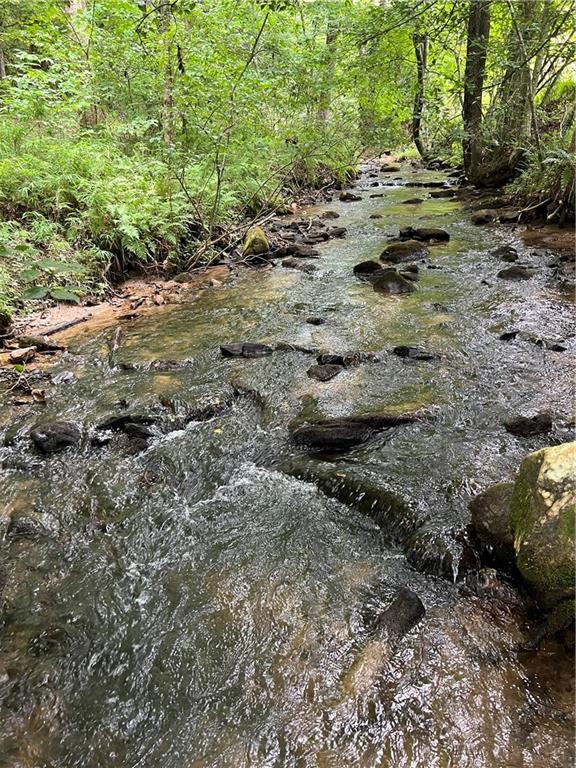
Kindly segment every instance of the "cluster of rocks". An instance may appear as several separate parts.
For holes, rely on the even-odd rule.
[[[544,448],[530,454],[524,459],[515,478],[489,487],[471,502],[471,526],[483,556],[491,563],[505,570],[513,567],[520,575],[527,590],[549,617],[541,630],[545,633],[551,633],[572,623],[574,619],[576,561],[575,556],[576,474],[576,442]]]
[[[255,392],[233,383],[230,390],[199,405],[192,406],[182,403],[177,409],[172,401],[161,400],[159,404],[145,412],[130,410],[125,400],[118,403],[118,412],[94,425],[83,425],[71,420],[57,420],[43,419],[30,430],[29,439],[38,452],[46,456],[59,453],[74,447],[100,448],[106,446],[116,447],[128,454],[139,453],[147,448],[151,438],[184,429],[189,423],[208,421],[220,415],[230,408],[239,397],[253,397]]]
[[[417,289],[415,284],[419,277],[419,265],[411,262],[425,260],[429,255],[429,245],[448,242],[450,238],[449,233],[445,230],[437,228],[419,228],[407,227],[400,230],[398,237],[390,240],[380,255],[380,262],[369,260],[360,263],[354,266],[353,272],[356,277],[372,284],[374,290],[389,295],[414,293]]]
[[[34,360],[38,354],[43,355],[52,355],[59,351],[64,350],[64,347],[51,340],[48,336],[23,335],[10,338],[4,340],[3,345],[8,355],[8,363],[15,365],[24,365]]]
[[[331,211],[317,217],[295,219],[288,221],[274,221],[269,227],[268,237],[260,227],[253,227],[248,230],[244,241],[243,258],[253,264],[273,262],[277,259],[283,259],[282,266],[308,272],[314,271],[314,265],[300,262],[299,259],[314,259],[319,257],[319,251],[314,247],[333,238],[344,238],[347,232],[346,227],[328,226],[325,221],[338,218],[339,214]]]

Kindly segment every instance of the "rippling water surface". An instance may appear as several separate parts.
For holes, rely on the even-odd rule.
[[[167,372],[109,368],[106,330],[76,331],[56,369],[74,371],[76,380],[49,389],[47,405],[14,412],[5,395],[2,422],[10,446],[3,448],[2,497],[5,529],[9,514],[31,513],[44,525],[40,535],[1,542],[6,586],[0,641],[0,765],[64,768],[204,768],[208,766],[474,768],[568,766],[572,764],[572,663],[559,644],[548,640],[537,655],[519,650],[532,629],[515,601],[463,593],[457,579],[470,498],[491,483],[512,476],[527,451],[571,438],[573,305],[554,288],[546,255],[527,252],[511,230],[473,227],[457,201],[427,199],[420,207],[401,204],[416,192],[387,177],[384,196],[350,204],[331,202],[349,236],[323,244],[314,275],[283,269],[242,271],[225,287],[208,289],[189,305],[170,306],[127,324],[118,360],[132,365],[160,358],[193,360],[189,368]],[[429,418],[385,434],[329,463],[334,472],[355,472],[404,500],[411,531],[405,536],[282,471],[295,457],[287,426],[304,408],[320,416],[425,408]],[[127,406],[132,413],[171,413],[217,401],[229,403],[218,416],[166,433],[159,428],[144,453],[88,445],[45,459],[31,452],[25,433],[40,417],[75,419],[90,428]],[[351,276],[354,263],[378,256],[387,237],[406,224],[442,226],[451,232],[451,242],[431,248],[430,268],[421,267],[417,293],[385,298]],[[328,383],[316,383],[305,374],[314,359],[299,352],[280,352],[258,360],[222,359],[218,344],[231,341],[284,342],[335,351],[377,351],[382,361],[349,369]],[[375,641],[367,631],[366,615],[382,612],[403,585],[420,595],[427,617],[393,649]],[[502,263],[488,252],[501,243],[511,243],[540,270],[532,280],[513,284],[496,278]],[[506,415],[551,410],[556,430],[543,438],[517,439],[501,427]],[[567,340],[568,352],[553,352],[522,339],[503,343],[498,334],[513,327],[546,339]],[[408,362],[386,351],[398,344],[418,345],[440,355],[436,362]],[[370,670],[366,684],[358,688],[344,683],[358,659]],[[232,382],[256,393],[231,400]],[[321,327],[305,323],[310,314],[327,318]]]

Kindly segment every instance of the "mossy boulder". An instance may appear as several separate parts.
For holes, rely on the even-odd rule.
[[[543,609],[549,610],[568,600],[573,607],[575,587],[575,524],[576,502],[576,443],[567,443],[558,446],[548,447],[530,454],[522,462],[513,492],[510,509],[510,522],[513,534],[518,569]]]
[[[261,227],[254,226],[249,229],[246,235],[243,248],[243,256],[256,256],[265,254],[269,252],[269,244],[264,232]]]

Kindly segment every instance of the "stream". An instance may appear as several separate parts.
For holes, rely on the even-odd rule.
[[[15,768],[206,768],[227,767],[553,768],[573,765],[572,658],[557,640],[547,639],[537,653],[522,650],[535,626],[519,600],[462,588],[470,553],[466,536],[469,500],[491,483],[512,477],[527,452],[570,440],[575,348],[573,304],[552,279],[551,255],[526,249],[512,228],[474,226],[458,200],[429,198],[428,190],[403,186],[403,181],[445,180],[440,172],[381,174],[378,188],[367,167],[354,189],[364,199],[349,203],[336,200],[304,213],[337,212],[348,236],[321,244],[312,275],[285,268],[239,269],[226,285],[209,288],[188,304],[170,305],[126,323],[115,366],[109,365],[110,328],[77,328],[66,334],[68,349],[50,369],[70,379],[47,388],[47,402],[13,412],[8,392],[1,395],[3,532],[12,513],[32,515],[39,523],[33,536],[3,536],[1,561],[6,584],[0,636],[0,765]],[[431,246],[429,259],[420,263],[417,292],[385,297],[352,275],[353,265],[379,256],[387,240],[406,225],[443,227],[451,241]],[[145,451],[134,452],[121,443],[96,446],[86,436],[78,447],[45,458],[33,450],[26,434],[35,422],[57,418],[78,422],[92,436],[96,425],[125,412],[158,415]],[[421,413],[419,420],[384,431],[342,454],[318,457],[291,442],[289,426],[294,420],[376,413]],[[307,376],[315,356],[290,348],[258,359],[226,359],[218,346],[243,341],[343,352],[374,352],[380,360],[350,367],[324,384]],[[354,501],[346,504],[290,470],[296,465],[369,484],[398,502],[380,520]],[[426,616],[392,648],[380,647],[368,630],[369,618],[381,615],[403,586],[415,592],[425,606]],[[503,429],[506,417],[550,411],[555,427],[546,435],[519,438]],[[532,279],[515,282],[495,277],[504,264],[489,252],[502,244],[515,246],[522,262],[538,267]],[[398,344],[421,347],[436,355],[432,360],[409,360],[390,353]],[[145,367],[158,358],[190,361],[178,371]],[[361,685],[350,684],[350,670],[360,660],[368,671]],[[562,341],[567,351],[551,351],[541,340]],[[508,342],[498,337],[510,329],[523,332]],[[416,195],[426,198],[420,206],[402,203]],[[177,420],[194,408],[205,416]],[[325,319],[321,326],[306,322],[310,315]]]

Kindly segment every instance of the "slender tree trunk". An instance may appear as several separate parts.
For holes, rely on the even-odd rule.
[[[5,79],[6,77],[6,67],[5,56],[4,51],[2,47],[0,47],[0,80]]]
[[[174,82],[173,59],[173,45],[169,34],[171,25],[170,22],[171,9],[168,4],[164,4],[160,9],[160,27],[164,39],[166,60],[164,70],[164,79],[162,109],[162,125],[164,142],[168,145],[173,144],[174,132],[173,88]]]
[[[428,37],[424,34],[414,34],[412,38],[415,52],[417,68],[417,86],[414,101],[412,123],[412,138],[417,149],[422,158],[425,159],[427,154],[421,136],[421,131],[422,117],[425,99],[425,82],[427,66],[428,42]]]
[[[508,0],[508,6],[510,11],[513,27],[517,38],[525,69],[524,76],[526,83],[526,90],[525,99],[528,103],[528,109],[530,117],[530,124],[539,159],[542,162],[542,153],[540,143],[539,133],[534,103],[535,93],[533,74],[538,78],[538,73],[537,69],[541,66],[539,59],[536,59],[533,72],[530,66],[528,50],[525,42],[524,35],[516,17],[515,11],[512,3]]]
[[[328,123],[330,116],[330,107],[332,91],[332,85],[335,68],[335,50],[338,33],[335,27],[332,19],[329,19],[326,37],[326,57],[327,55],[325,82],[320,95],[318,111],[318,119],[324,125]]]
[[[463,121],[465,136],[463,143],[463,157],[465,172],[473,182],[478,176],[482,162],[483,151],[482,142],[482,99],[485,69],[490,29],[490,0],[471,0],[469,8],[466,62],[464,80]]]

